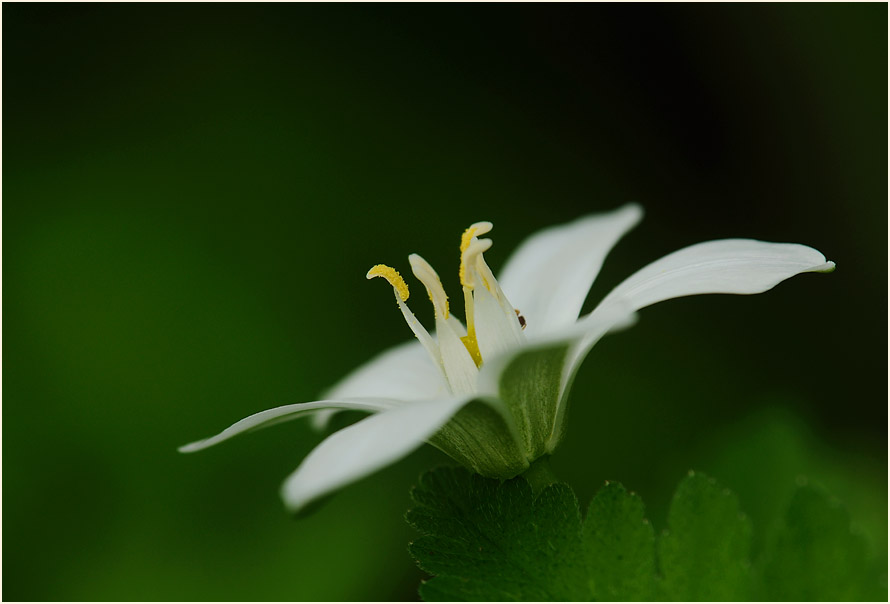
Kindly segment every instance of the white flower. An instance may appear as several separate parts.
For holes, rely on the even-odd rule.
[[[708,293],[754,294],[764,292],[785,279],[803,272],[830,272],[835,266],[816,250],[802,245],[731,239],[701,243],[674,252],[640,270],[615,288],[590,314],[578,319],[581,307],[606,255],[621,237],[641,219],[642,209],[633,203],[608,213],[589,216],[565,225],[545,229],[526,240],[513,255],[497,280],[482,256],[493,242],[478,238],[492,230],[491,222],[476,223],[466,230],[461,241],[460,274],[467,325],[455,318],[437,273],[418,255],[408,257],[413,274],[425,287],[434,307],[435,331],[431,335],[408,308],[409,288],[397,271],[381,264],[370,269],[367,278],[382,277],[392,285],[396,301],[416,339],[386,351],[345,378],[319,401],[282,406],[251,415],[213,437],[181,447],[182,453],[200,450],[250,430],[310,415],[322,426],[331,414],[344,408],[368,412],[372,415],[328,437],[308,455],[281,488],[286,506],[295,512],[315,499],[398,460],[428,441],[471,469],[486,476],[502,478],[516,476],[538,458],[553,451],[563,435],[568,391],[577,369],[591,347],[608,331],[632,323],[635,311],[665,299]]]

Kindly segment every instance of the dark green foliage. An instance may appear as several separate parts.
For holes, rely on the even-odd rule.
[[[783,600],[829,600],[838,601],[861,600],[883,600],[887,597],[885,565],[882,570],[869,558],[864,538],[851,532],[849,515],[837,500],[831,498],[823,489],[805,484],[796,491],[783,521],[771,540],[763,561],[762,576],[758,586],[762,599]]]
[[[668,527],[658,538],[644,515],[643,501],[618,483],[607,483],[592,500],[583,525],[577,501],[570,487],[559,483],[544,488],[537,496],[523,477],[502,482],[486,479],[462,469],[445,468],[425,473],[412,493],[414,504],[406,518],[423,536],[409,548],[421,568],[435,577],[422,584],[419,593],[426,601],[497,601],[636,600],[736,601],[754,598],[764,600],[883,600],[886,595],[886,576],[880,563],[870,559],[863,539],[851,532],[847,513],[820,489],[803,486],[795,495],[783,522],[767,540],[769,547],[752,573],[751,554],[752,527],[734,494],[703,474],[691,472],[678,486],[668,516]]]
[[[655,536],[652,526],[644,516],[644,504],[636,494],[629,494],[620,483],[607,483],[592,500],[583,529],[587,568],[594,599],[609,601],[636,601],[652,599],[654,593],[655,559]]]
[[[749,582],[751,530],[750,522],[739,508],[737,497],[727,489],[720,487],[715,480],[698,473],[691,472],[680,484],[675,493],[668,516],[668,528],[661,536],[658,547],[661,570],[661,586],[665,599],[678,601],[687,600],[700,601],[704,600],[735,601],[746,599]]]

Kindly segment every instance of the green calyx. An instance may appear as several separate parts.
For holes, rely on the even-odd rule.
[[[563,371],[568,346],[560,346],[524,352],[513,359],[500,376],[498,400],[489,401],[482,399],[472,401],[459,412],[429,442],[466,467],[483,476],[502,479],[511,478],[529,470],[537,461],[553,452],[561,438],[564,430],[566,396],[562,387]]]

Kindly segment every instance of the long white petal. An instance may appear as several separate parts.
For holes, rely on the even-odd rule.
[[[287,405],[262,411],[247,417],[237,422],[217,435],[179,447],[179,452],[188,453],[202,450],[231,438],[241,433],[266,427],[315,413],[319,410],[332,408],[358,410],[375,413],[390,409],[403,403],[391,400],[371,398],[353,399],[325,400]]]
[[[357,480],[402,458],[417,448],[437,431],[464,405],[474,397],[463,397],[432,401],[417,402],[402,406],[371,416],[335,433],[326,439],[307,456],[295,472],[288,477],[282,487],[281,494],[287,507],[294,512],[298,511],[308,503],[317,498]]]
[[[323,394],[324,398],[365,397],[382,398],[402,400],[437,399],[448,396],[448,391],[441,371],[433,362],[419,341],[412,340],[387,349],[353,371]]]
[[[728,239],[700,243],[674,252],[643,268],[616,287],[600,304],[594,313],[619,301],[634,310],[671,298],[707,293],[754,294],[769,290],[783,280],[804,272],[830,272],[835,266],[833,262],[827,262],[823,254],[812,248],[798,244],[764,242],[750,239]]]
[[[636,310],[665,299],[697,294],[714,293],[753,294],[766,291],[783,280],[802,272],[829,272],[834,269],[834,263],[827,262],[820,252],[803,245],[771,243],[742,239],[706,242],[681,249],[643,268],[614,289],[592,313],[580,319],[574,327],[564,331],[567,335],[576,330],[580,335],[568,349],[560,385],[560,400],[554,424],[553,446],[558,441],[564,422],[567,393],[582,362],[593,346],[609,331],[625,327],[634,320]]]
[[[527,324],[525,334],[530,338],[571,324],[576,320],[590,288],[606,256],[619,239],[642,218],[642,209],[636,204],[628,204],[611,212],[588,216],[564,225],[549,228],[530,236],[512,255],[498,278],[502,288],[513,304],[523,314]]]
[[[337,399],[341,398],[370,397],[408,401],[446,398],[450,394],[441,370],[435,366],[419,340],[412,340],[386,350],[353,371],[323,394],[323,398]],[[332,408],[318,411],[311,418],[312,426],[319,431],[325,429],[334,414],[342,410]]]

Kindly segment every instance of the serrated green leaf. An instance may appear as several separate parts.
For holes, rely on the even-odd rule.
[[[598,491],[590,505],[583,529],[583,535],[589,579],[594,599],[602,601],[640,601],[653,599],[654,591],[655,565],[655,541],[654,530],[644,516],[644,506],[642,500],[634,494],[629,494],[621,484],[611,482]]]
[[[749,593],[751,526],[747,517],[742,514],[736,496],[730,491],[719,486],[714,480],[699,473],[690,473],[680,484],[673,498],[668,517],[668,528],[658,540],[658,553],[662,577],[661,586],[665,599],[696,601],[708,600],[727,601],[746,600]]]
[[[820,487],[805,485],[796,490],[782,524],[778,528],[770,541],[762,562],[762,570],[758,593],[759,598],[771,600],[841,601],[862,600],[883,600],[887,598],[886,567],[882,571],[869,559],[865,539],[851,532],[850,519],[846,510]]]
[[[415,506],[407,515],[407,520],[424,536],[411,545],[410,550],[422,569],[437,576],[421,585],[420,593],[425,600],[476,601],[482,600],[519,601],[585,600],[591,598],[580,558],[581,520],[577,500],[569,487],[559,484],[548,486],[535,498],[526,480],[519,478],[501,483],[470,474],[462,469],[443,468],[424,474],[412,494]]]
[[[472,474],[463,469],[441,469],[426,473],[411,494],[415,505],[406,518],[423,536],[409,548],[422,569],[435,576],[421,586],[420,593],[425,600],[516,601],[621,600],[740,601],[752,596],[769,600],[883,600],[887,593],[885,566],[867,556],[866,540],[851,532],[848,514],[819,488],[801,487],[759,567],[757,587],[751,586],[755,577],[750,565],[751,523],[740,510],[736,496],[706,476],[692,473],[681,482],[674,496],[668,516],[668,528],[657,538],[644,516],[644,503],[617,483],[609,483],[593,498],[583,527],[575,495],[567,485],[557,484],[544,488],[537,497],[524,477],[501,482]]]

